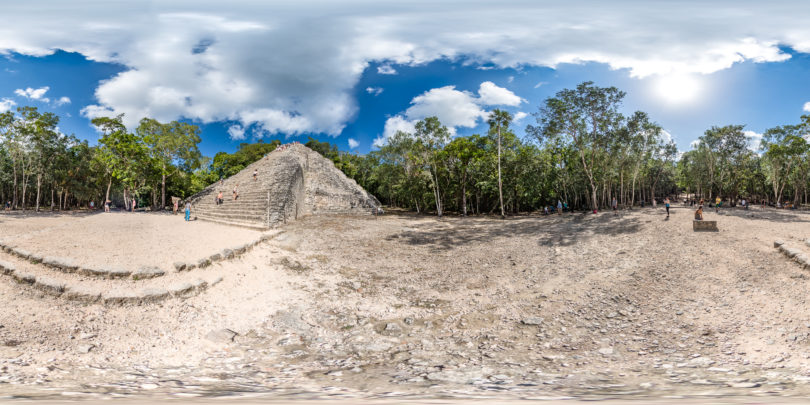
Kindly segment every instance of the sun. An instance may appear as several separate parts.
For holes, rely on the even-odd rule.
[[[655,80],[655,91],[660,98],[668,103],[678,105],[688,104],[698,99],[702,89],[702,83],[698,78],[692,75],[680,74],[673,74],[671,75],[661,76]]]

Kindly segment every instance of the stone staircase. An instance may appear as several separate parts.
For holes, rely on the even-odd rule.
[[[188,199],[192,204],[192,217],[203,220],[256,229],[272,228],[305,215],[334,214],[367,215],[375,213],[379,210],[380,202],[364,190],[353,180],[348,178],[328,159],[300,144],[286,145],[283,150],[277,149],[233,176],[213,184]],[[217,205],[214,199],[220,191],[223,195],[223,204]],[[233,191],[236,186],[239,198],[233,200]],[[252,178],[255,169],[257,173],[257,179]]]

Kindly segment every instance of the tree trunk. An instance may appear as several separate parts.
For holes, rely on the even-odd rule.
[[[161,203],[160,210],[163,210],[166,205],[166,195],[165,191],[166,187],[165,163],[164,161],[163,166],[162,177],[161,198]]]
[[[501,217],[505,219],[505,214],[504,209],[502,188],[501,169],[501,138],[500,125],[498,128],[498,176],[499,199],[500,203]]]
[[[106,188],[105,200],[102,204],[106,204],[107,201],[109,201],[109,197],[111,186],[112,180],[112,176],[110,176],[108,183],[107,190]]]
[[[41,190],[41,184],[42,174],[38,172],[37,177],[37,189],[36,198],[35,211],[39,213],[39,209]]]

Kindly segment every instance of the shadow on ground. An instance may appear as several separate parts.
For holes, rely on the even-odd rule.
[[[385,240],[420,246],[430,246],[438,250],[449,250],[465,244],[474,243],[491,242],[500,237],[508,236],[537,237],[539,246],[569,246],[596,236],[612,236],[637,233],[644,219],[626,217],[622,215],[600,214],[596,215],[576,213],[572,214],[541,216],[521,216],[502,219],[488,217],[446,218],[428,223],[423,222],[414,224],[404,231],[388,236]],[[414,220],[426,218],[423,216],[404,215],[401,217]]]

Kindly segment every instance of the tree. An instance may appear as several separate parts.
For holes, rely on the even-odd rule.
[[[433,116],[419,121],[415,124],[415,136],[418,146],[417,151],[422,159],[422,163],[426,166],[431,175],[434,195],[438,218],[443,216],[442,205],[442,198],[439,180],[439,163],[443,155],[442,151],[445,145],[449,140],[450,137],[448,128],[441,124],[437,117]]]
[[[130,192],[137,183],[139,166],[146,157],[146,150],[140,137],[127,131],[122,121],[123,114],[114,118],[104,117],[97,117],[90,121],[104,133],[99,140],[99,148],[96,157],[105,169],[109,177],[105,199],[109,201],[109,194],[113,179],[118,180],[124,186],[123,195],[125,210],[130,208]]]
[[[161,179],[161,209],[166,207],[166,178],[178,172],[178,166],[182,167],[187,173],[199,168],[201,155],[197,145],[201,142],[199,126],[175,121],[165,124],[149,118],[143,118],[135,131],[148,148],[150,156],[158,161]]]
[[[488,122],[490,126],[490,131],[497,132],[497,145],[498,167],[498,185],[501,216],[503,219],[505,216],[503,201],[502,181],[501,174],[501,130],[507,128],[512,121],[512,117],[507,111],[496,109],[492,111]]]
[[[466,195],[467,175],[470,164],[474,159],[480,158],[483,154],[483,152],[470,137],[459,137],[452,140],[445,148],[447,154],[455,163],[456,169],[458,170],[460,179],[462,204],[462,215],[467,217],[467,202]],[[501,199],[501,207],[502,205],[502,197]]]
[[[623,120],[617,109],[626,94],[614,87],[601,88],[590,82],[583,82],[575,90],[565,89],[545,101],[544,105],[536,115],[539,126],[529,126],[526,132],[537,137],[540,142],[547,138],[563,137],[579,156],[583,171],[587,178],[590,191],[590,203],[592,210],[596,211],[598,206],[597,197],[597,186],[601,173],[594,171],[599,159],[607,158],[600,153],[608,143],[612,135]]]

